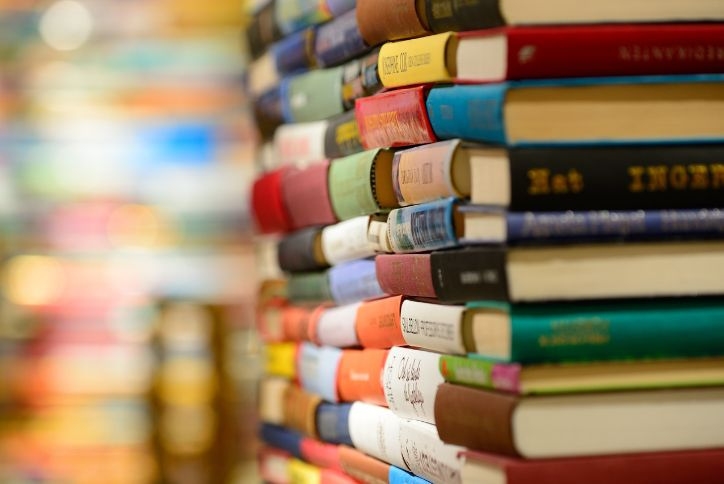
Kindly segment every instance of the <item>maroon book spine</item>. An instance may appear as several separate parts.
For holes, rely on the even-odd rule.
[[[604,25],[600,26],[516,27],[504,29],[508,38],[507,79],[515,79],[602,76],[713,73],[724,72],[724,24],[702,24]]]
[[[312,164],[304,168],[290,168],[285,174],[282,180],[281,191],[285,207],[289,215],[293,230],[318,225],[329,225],[338,221],[332,209],[329,193],[327,177],[329,162],[325,161]]]
[[[436,296],[435,289],[433,284],[430,260],[430,254],[381,254],[375,257],[376,273],[378,282],[385,293],[393,295],[398,294],[413,296],[432,298]]]

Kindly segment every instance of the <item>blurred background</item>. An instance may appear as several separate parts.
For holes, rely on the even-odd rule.
[[[253,325],[256,275],[247,201],[258,137],[240,85],[246,56],[241,42],[245,8],[243,0],[0,0],[0,482],[107,483],[165,482],[194,483],[254,482],[254,407],[259,348]]]

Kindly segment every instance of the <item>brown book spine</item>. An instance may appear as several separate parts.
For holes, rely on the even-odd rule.
[[[339,448],[339,455],[342,467],[346,473],[360,482],[368,484],[387,484],[390,467],[391,465],[368,455],[356,449],[342,445]]]
[[[317,408],[322,401],[321,397],[314,394],[310,393],[295,385],[290,385],[286,390],[284,396],[284,410],[285,420],[284,425],[311,437],[318,438],[316,427],[316,412]]]
[[[366,43],[371,46],[377,45],[389,40],[405,39],[430,34],[423,24],[418,13],[417,0],[365,0],[357,3],[356,10],[358,27]]]
[[[471,449],[508,455],[519,456],[514,440],[512,425],[512,419],[518,400],[517,396],[466,387],[443,382],[438,388],[434,406],[435,419],[439,437],[446,443],[463,446]]]
[[[388,294],[399,294],[411,296],[434,298],[436,297],[435,289],[433,283],[430,261],[430,254],[379,254],[375,259],[377,279],[384,292]]]

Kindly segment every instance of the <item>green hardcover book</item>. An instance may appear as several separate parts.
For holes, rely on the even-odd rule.
[[[286,123],[292,123],[319,121],[343,113],[345,109],[343,104],[342,83],[343,68],[341,66],[332,68],[312,70],[302,74],[283,79],[281,83],[283,112]]]
[[[328,301],[332,300],[329,280],[327,271],[315,271],[317,272],[290,273],[288,283],[288,296],[291,301],[296,302],[306,302],[315,303]]]
[[[339,220],[347,220],[358,216],[369,215],[389,210],[398,206],[392,187],[392,151],[387,149],[373,149],[334,160],[330,165],[328,175],[329,191],[332,207]]]
[[[472,354],[468,356],[442,355],[440,361],[440,371],[444,379],[450,383],[521,394],[543,394],[577,392],[610,391],[683,387],[720,386],[724,384],[724,357],[672,359],[652,359],[521,365],[517,363],[500,363]]]
[[[682,298],[627,301],[548,304],[491,305],[485,302],[469,303],[463,326],[463,335],[467,351],[499,361],[529,363],[657,358],[698,357],[724,355],[724,300],[711,298]]]

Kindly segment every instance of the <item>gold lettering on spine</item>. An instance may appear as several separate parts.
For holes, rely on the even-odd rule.
[[[688,185],[688,180],[689,178],[686,169],[683,165],[676,165],[672,167],[669,178],[671,187],[677,190],[685,190]]]
[[[649,180],[648,185],[648,191],[666,191],[667,187],[667,171],[668,171],[666,166],[659,165],[657,166],[651,166],[647,167],[647,172]]]
[[[709,167],[710,172],[711,182],[712,188],[724,188],[724,164],[714,164]]]
[[[550,193],[550,187],[549,182],[550,170],[546,169],[534,169],[528,171],[528,177],[530,181],[528,192],[531,195],[538,195]]]
[[[703,164],[694,164],[688,166],[688,170],[690,175],[690,188],[694,190],[704,190],[708,189],[709,185],[708,173],[707,166]]]
[[[632,166],[628,168],[628,173],[631,178],[631,181],[629,185],[629,192],[643,192],[645,188],[643,181],[644,168],[640,166]]]

